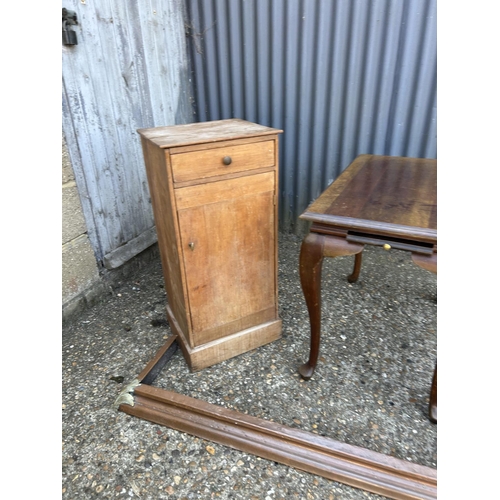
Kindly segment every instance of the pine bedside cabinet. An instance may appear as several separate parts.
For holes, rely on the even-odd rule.
[[[277,229],[278,135],[283,131],[237,119],[230,119],[137,130],[141,139],[167,295],[167,318],[191,370],[196,371],[243,353],[275,340],[281,336],[282,322],[278,315],[277,284]]]

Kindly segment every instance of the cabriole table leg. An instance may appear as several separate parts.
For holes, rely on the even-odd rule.
[[[433,378],[431,390],[430,394],[429,413],[429,418],[433,423],[437,423],[437,364],[436,362]]]
[[[323,258],[343,256],[362,253],[364,246],[359,244],[349,242],[343,238],[315,233],[309,233],[303,240],[300,253],[300,280],[309,314],[311,331],[309,361],[299,367],[299,374],[306,380],[310,379],[314,372],[316,366],[319,353],[321,322],[321,274]],[[356,259],[360,266],[361,260]]]
[[[414,263],[420,267],[436,274],[437,274],[437,254],[427,255],[412,253],[412,259]],[[430,399],[428,411],[430,422],[437,423],[437,361],[436,363],[430,394]]]
[[[310,343],[310,352],[308,362],[300,366],[299,371],[300,375],[306,380],[310,379],[314,372],[316,365],[319,352],[320,333],[321,323],[321,274],[323,259],[323,245],[324,237],[314,233],[309,233],[302,242],[300,254],[300,278],[302,289],[308,310],[310,321],[311,334]]]
[[[362,252],[355,254],[355,259],[354,266],[352,274],[347,277],[348,282],[353,283],[354,283],[358,280],[360,272],[362,261]]]

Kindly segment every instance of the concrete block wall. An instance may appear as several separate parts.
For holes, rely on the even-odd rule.
[[[63,323],[75,319],[83,310],[96,304],[103,300],[108,296],[128,278],[154,260],[159,260],[159,250],[156,242],[115,269],[109,270],[97,261],[88,237],[87,228],[81,205],[80,198],[66,144],[63,135],[62,142],[62,315]]]
[[[63,321],[69,319],[85,308],[95,303],[102,294],[109,292],[109,288],[103,281],[99,272],[99,267],[88,237],[86,224],[83,214],[77,187],[67,148],[63,136],[62,141],[62,291]]]

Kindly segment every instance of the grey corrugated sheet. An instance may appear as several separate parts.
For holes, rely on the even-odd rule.
[[[186,0],[197,121],[231,118],[241,118],[284,130],[280,145],[280,223],[283,230],[294,230],[300,212],[359,154],[366,153],[436,158],[436,0]]]

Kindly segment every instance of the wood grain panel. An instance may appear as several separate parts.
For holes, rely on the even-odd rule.
[[[204,330],[200,332],[193,331],[192,335],[193,341],[193,347],[208,343],[213,341],[253,327],[256,325],[264,324],[277,319],[278,317],[275,304],[271,304],[267,309],[263,309],[256,312],[230,322],[218,325],[212,328]]]
[[[266,167],[272,167],[274,164],[274,141],[260,142],[236,146],[227,146],[220,148],[171,155],[171,160],[174,182],[184,182],[196,179],[203,179],[214,176],[223,175],[230,173],[239,172]],[[227,157],[231,158],[231,162],[228,166],[223,163],[223,159]]]
[[[237,330],[239,322],[274,305],[274,275],[276,271],[274,261],[274,192],[272,184],[268,184],[268,191],[249,192],[243,197],[228,188],[234,184],[232,179],[219,184],[229,184],[212,190],[211,203],[206,203],[178,212],[191,317],[193,345],[199,345]],[[216,327],[230,324],[234,330],[230,331],[224,328],[217,331]],[[218,196],[221,192],[225,195],[231,193],[230,197]],[[209,191],[213,184],[205,187]],[[255,185],[260,188],[260,182]]]
[[[177,210],[179,211],[235,198],[239,198],[253,194],[264,192],[274,191],[274,172],[268,172],[259,174],[248,176],[243,179],[238,178],[181,188],[175,190]]]
[[[258,142],[262,142],[266,140],[272,140],[275,136],[263,135],[265,136],[251,137],[247,137],[239,139],[229,140],[223,140],[215,142],[205,142],[197,144],[186,146],[182,146],[170,148],[168,150],[172,155],[184,153],[197,151],[214,149],[221,148],[229,146],[235,146],[249,144]]]
[[[185,337],[175,320],[169,315],[169,321],[173,331],[179,338],[179,344],[183,352],[185,358],[191,371],[197,371],[226,360],[264,345],[280,338],[282,330],[282,323],[281,319],[258,324],[248,328],[196,347],[191,347],[190,342]],[[170,314],[167,309],[167,314]]]
[[[174,216],[175,212],[173,192],[169,178],[164,152],[145,139],[141,138],[146,168],[146,172],[150,189],[156,227],[158,238],[158,242],[167,296],[178,322],[184,330],[188,332],[189,324],[187,317],[187,293],[183,282],[182,263],[179,256],[178,245],[177,228]]]
[[[153,142],[161,148],[169,148],[228,140],[238,139],[266,135],[274,135],[283,131],[239,119],[229,119],[225,120],[221,120],[163,127],[157,127],[149,129],[140,129],[139,133]]]

